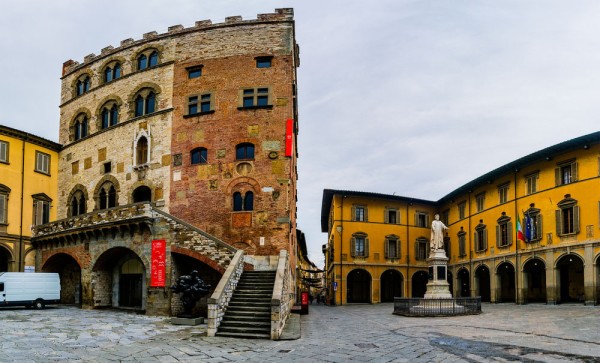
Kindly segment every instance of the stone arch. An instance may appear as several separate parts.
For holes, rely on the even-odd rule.
[[[260,189],[260,185],[257,180],[254,179],[250,177],[239,177],[234,179],[227,185],[226,189],[227,195],[231,194],[235,191],[237,191],[236,187],[239,185],[244,184],[248,184],[252,190],[256,193],[259,193]]]
[[[427,288],[427,284],[429,279],[429,275],[427,271],[419,270],[414,272],[411,278],[411,297],[416,298],[423,298],[426,292]]]
[[[556,295],[560,303],[569,302],[585,302],[585,275],[584,277],[585,259],[574,251],[569,253],[565,253],[556,259],[555,265],[556,271]]]
[[[9,272],[15,260],[13,251],[12,250],[7,244],[0,242],[0,272]]]
[[[207,256],[199,253],[195,251],[175,246],[170,246],[171,253],[175,253],[187,256],[195,259],[209,266],[221,274],[225,273],[225,268],[217,263],[216,261],[211,259]]]
[[[404,284],[404,278],[402,273],[396,269],[388,269],[382,273],[380,277],[380,302],[393,302],[395,297],[400,297],[404,296],[403,292]]]
[[[367,270],[360,268],[355,268],[348,272],[346,279],[347,282],[346,287],[347,291],[346,296],[347,303],[371,303],[372,276]]]
[[[114,176],[110,175],[104,175],[98,182],[95,187],[93,196],[95,205],[93,210],[97,210],[100,208],[100,204],[99,195],[103,185],[107,182],[111,182],[114,187],[116,192],[116,206],[120,205],[119,204],[120,185],[118,181]]]
[[[77,192],[82,192],[86,205],[86,212],[87,210],[87,206],[89,202],[89,196],[87,190],[87,188],[81,184],[76,184],[71,190],[66,201],[66,206],[67,216],[72,216],[71,203],[71,202],[73,198]]]
[[[84,264],[81,260],[81,256],[68,250],[56,250],[54,251],[50,250],[48,255],[44,256],[43,261],[42,259],[41,267],[42,271],[46,271],[49,267],[50,266],[48,262],[49,261],[55,256],[60,254],[67,255],[73,259],[78,265],[80,268],[84,268],[87,264]]]
[[[485,263],[481,263],[475,270],[474,276],[477,295],[481,297],[482,302],[491,302],[491,281],[490,268]]]
[[[93,71],[89,68],[85,68],[77,73],[73,78],[71,82],[70,87],[72,91],[72,94],[73,98],[78,97],[77,94],[76,86],[77,82],[81,79],[86,75],[89,77],[90,81],[90,90],[91,90],[94,83],[93,81],[95,77],[95,75]]]
[[[100,75],[102,76],[102,82],[105,84],[103,76],[104,76],[104,72],[105,70],[108,66],[117,62],[121,65],[121,77],[123,77],[124,76],[123,71],[123,66],[127,61],[125,57],[119,55],[115,55],[107,58],[99,68]]]
[[[497,284],[496,293],[496,302],[516,302],[516,273],[514,265],[511,261],[504,261],[497,265],[495,271]]]
[[[95,282],[92,286],[92,299],[94,307],[105,307],[145,309],[147,298],[147,283],[150,270],[150,264],[146,256],[134,246],[122,242],[115,245],[105,248],[102,252],[98,253],[91,270],[92,278]],[[125,271],[126,265],[128,270],[133,265],[133,271]]]
[[[150,163],[151,158],[152,154],[152,137],[150,127],[146,128],[143,128],[137,131],[134,135],[132,148],[133,152],[132,153],[133,157],[132,161],[132,165],[142,165]],[[146,158],[146,163],[138,164],[138,144],[142,138],[145,138],[147,143]]]
[[[525,260],[522,267],[523,279],[524,303],[534,302],[547,302],[546,275],[546,262],[541,258],[537,256],[531,256]]]
[[[471,295],[470,291],[471,283],[471,278],[470,280],[471,273],[467,267],[463,266],[458,269],[456,276],[456,278],[458,285],[457,293],[458,297],[470,297]]]
[[[165,62],[164,55],[165,47],[160,44],[152,44],[151,46],[143,47],[134,52],[131,57],[130,62],[134,65],[133,70],[138,72],[137,65],[137,59],[141,54],[145,54],[149,55],[153,51],[158,51],[158,63],[160,64]]]
[[[42,267],[42,271],[47,272],[54,272],[59,273],[61,285],[61,303],[68,304],[80,305],[82,301],[82,291],[81,274],[82,268],[80,262],[70,253],[64,251],[62,252],[54,253],[53,255],[48,257]]]
[[[84,116],[87,120],[87,135],[91,135],[91,130],[92,120],[90,111],[87,108],[81,107],[74,112],[72,117],[68,124],[69,130],[69,141],[75,141],[75,134],[76,132],[75,123],[82,120]]]
[[[155,101],[155,113],[161,109],[160,105],[160,101],[161,101],[159,96],[162,92],[162,88],[158,84],[151,82],[143,82],[136,87],[133,92],[128,95],[126,101],[129,106],[128,111],[128,118],[132,119],[136,117],[143,117],[141,116],[135,116],[135,100],[138,95],[142,95],[145,99],[151,91],[154,93]],[[146,114],[142,115],[146,117]]]

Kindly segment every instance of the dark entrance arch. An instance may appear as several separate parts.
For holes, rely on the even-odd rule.
[[[9,263],[12,259],[12,255],[9,250],[2,246],[0,246],[0,272],[9,272]]]
[[[455,296],[454,289],[453,274],[448,269],[447,272],[447,281],[449,285],[450,294],[451,294],[453,298]]]
[[[526,262],[523,268],[524,278],[525,303],[534,302],[547,302],[546,285],[546,272],[545,263],[541,260],[537,258],[533,258]]]
[[[94,307],[107,307],[144,309],[146,297],[146,268],[144,264],[137,254],[129,249],[124,247],[115,247],[104,252],[97,260],[92,270],[93,275],[92,277],[95,282],[92,290]]]
[[[412,298],[423,298],[426,292],[427,288],[427,284],[429,280],[429,276],[427,271],[417,271],[412,277]]]
[[[45,263],[42,268],[42,272],[55,272],[59,274],[61,287],[61,303],[81,306],[82,300],[81,268],[78,262],[70,255],[63,253],[59,253],[50,257]]]
[[[393,302],[395,297],[403,297],[403,276],[399,271],[390,269],[383,272],[380,279],[381,288],[380,286],[381,294],[381,302]]]
[[[140,186],[133,191],[133,201],[134,203],[143,202],[150,202],[151,200],[151,191],[149,187],[145,186]]]
[[[461,268],[458,273],[457,276],[457,281],[459,285],[458,288],[457,293],[458,291],[458,297],[470,297],[470,276],[469,271],[465,268]]]
[[[490,276],[490,272],[486,265],[481,265],[475,270],[475,275],[477,290],[477,295],[481,297],[481,302],[490,302],[491,300]]]
[[[496,302],[516,302],[515,293],[515,271],[514,267],[511,263],[505,262],[498,265],[496,271],[498,284],[497,291],[497,295]]]
[[[198,314],[198,316],[206,316],[208,309],[207,301],[218,284],[222,276],[223,275],[203,262],[186,255],[175,253],[171,253],[174,273],[173,279],[175,282],[177,278],[181,276],[188,275],[193,271],[197,271],[200,277],[203,281],[211,286],[208,295],[200,299],[197,303],[192,312],[194,314]],[[180,314],[183,310],[175,310],[178,309],[183,309],[181,305],[172,303],[171,306],[172,311],[171,312],[173,316]],[[179,294],[173,294],[173,299],[180,299]]]
[[[572,302],[585,302],[584,285],[583,260],[578,256],[574,254],[568,254],[559,259],[557,263],[559,302],[563,303]]]
[[[347,277],[347,303],[370,303],[371,281],[371,277],[369,273],[365,270],[361,269],[355,269],[350,272]]]

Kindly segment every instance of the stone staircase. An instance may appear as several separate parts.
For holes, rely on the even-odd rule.
[[[228,307],[218,328],[216,335],[230,337],[267,339],[271,339],[271,302],[276,271],[244,271],[228,305]]]

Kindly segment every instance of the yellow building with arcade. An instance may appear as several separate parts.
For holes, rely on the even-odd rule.
[[[0,125],[0,272],[7,272],[24,271],[26,266],[33,268],[35,259],[35,252],[31,246],[30,239],[32,226],[43,224],[56,219],[57,183],[58,155],[61,145],[56,143],[28,133]]]
[[[449,269],[448,279],[453,297],[481,296],[482,301],[523,303],[536,302],[556,303],[575,302],[594,304],[600,302],[600,173],[600,131],[549,147],[511,162],[473,180],[436,201],[376,193],[325,189],[323,195],[321,221],[322,231],[328,233],[328,242],[324,247],[329,302],[333,304],[360,302],[375,303],[393,301],[393,297],[423,297],[428,279],[427,260],[429,252],[430,224],[436,213],[449,228],[444,239]]]

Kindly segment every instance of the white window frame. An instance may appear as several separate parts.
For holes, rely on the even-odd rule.
[[[9,157],[9,143],[5,141],[0,141],[0,162],[4,163],[8,163]]]
[[[39,151],[36,151],[36,158],[35,171],[38,172],[46,174],[50,174],[50,155]]]

